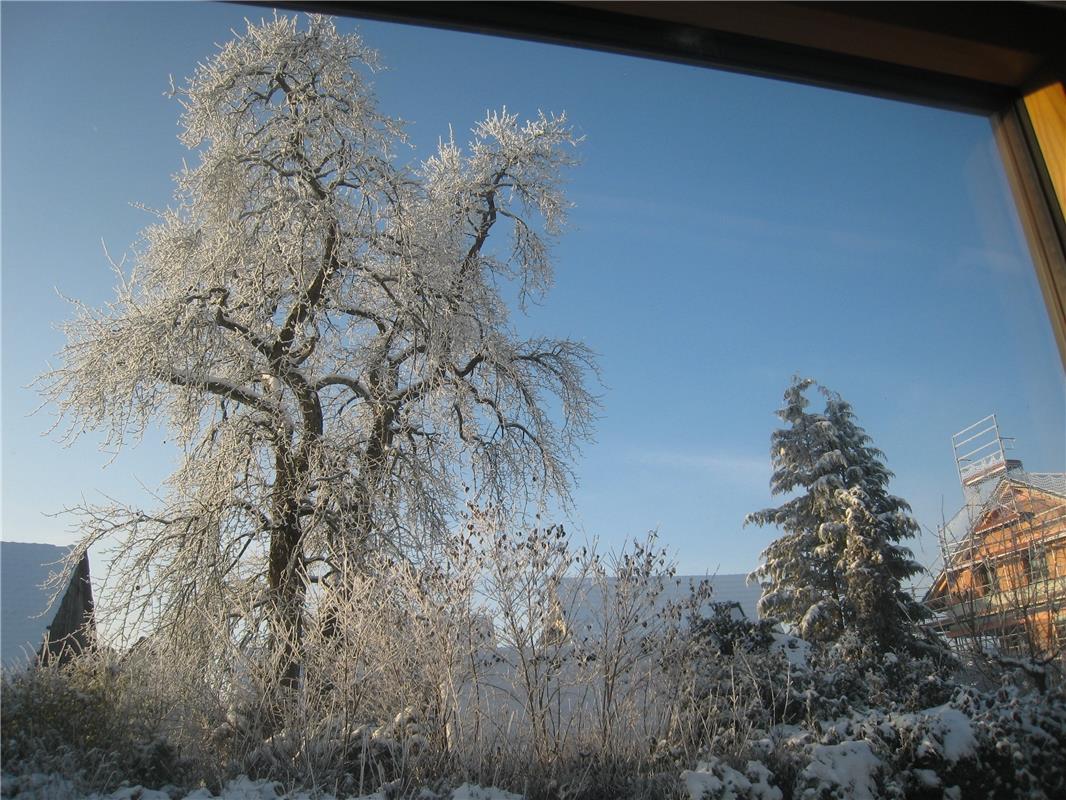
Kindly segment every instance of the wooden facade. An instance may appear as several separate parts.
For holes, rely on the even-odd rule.
[[[66,588],[59,601],[58,607],[39,650],[38,658],[43,663],[59,662],[64,663],[80,652],[90,647],[95,636],[94,610],[88,556],[85,552],[71,573]]]
[[[1066,475],[1031,475],[1022,471],[1001,476],[991,487],[986,486],[983,501],[956,516],[962,536],[946,545],[945,568],[939,573],[925,601],[936,613],[940,630],[960,649],[994,650],[1002,655],[1035,657],[1041,659],[1066,657]]]

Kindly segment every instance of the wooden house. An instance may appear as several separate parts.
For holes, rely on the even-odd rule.
[[[1019,461],[1002,459],[983,469],[962,474],[967,503],[941,530],[945,561],[924,601],[936,614],[938,627],[960,651],[979,650],[1044,659],[1066,655],[1066,473],[1027,473]]]

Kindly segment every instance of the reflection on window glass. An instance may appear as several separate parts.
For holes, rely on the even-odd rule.
[[[3,663],[22,646],[62,665],[91,641],[78,616],[95,607],[101,639],[116,648],[45,688],[81,699],[119,680],[120,709],[159,709],[196,756],[115,771],[126,786],[153,780],[205,785],[252,772],[291,784],[380,797],[473,779],[542,797],[635,796],[867,796],[890,778],[897,793],[942,785],[936,769],[884,768],[900,758],[873,749],[914,734],[842,742],[838,718],[870,711],[877,727],[927,724],[954,781],[977,752],[1034,751],[1024,774],[1034,796],[1054,796],[1058,753],[1038,751],[1030,730],[1062,721],[1044,707],[1063,637],[1066,572],[1066,389],[1046,313],[986,118],[636,58],[376,22],[276,17],[227,5],[4,5],[3,444],[4,611],[28,621],[43,544],[86,546],[59,582],[59,610],[14,636],[6,615]],[[1001,687],[1006,671],[1031,690],[1024,715],[969,723],[1000,700],[957,690]],[[465,787],[448,796],[518,798]]]
[[[396,154],[402,161],[426,157],[442,136],[465,142],[474,123],[502,105],[525,118],[542,110],[566,113],[584,139],[577,151],[582,163],[568,172],[569,226],[554,248],[555,285],[542,304],[513,319],[521,333],[573,337],[599,353],[605,387],[595,442],[574,465],[579,480],[572,523],[589,535],[611,543],[655,529],[676,549],[682,573],[749,571],[773,532],[741,528],[744,514],[769,505],[767,446],[782,392],[793,374],[810,375],[847,398],[896,475],[892,491],[910,501],[924,530],[919,560],[933,562],[938,524],[963,503],[949,447],[951,433],[994,411],[1026,467],[1040,473],[1063,470],[1063,393],[1054,342],[984,118],[669,64],[414,27],[340,20],[342,29],[358,28],[388,67],[373,79],[384,112],[407,120],[411,147]],[[249,12],[234,8],[74,8],[44,24],[35,8],[9,10],[4,62],[19,71],[45,50],[114,92],[76,96],[60,104],[38,100],[61,95],[62,70],[35,71],[6,85],[5,170],[5,233],[5,530],[15,537],[66,543],[68,520],[42,516],[76,503],[82,493],[138,494],[134,474],[152,486],[171,469],[173,457],[157,438],[100,473],[103,458],[88,443],[65,451],[40,438],[48,417],[24,418],[39,402],[27,385],[59,350],[62,339],[53,327],[71,312],[54,290],[95,305],[108,300],[113,281],[99,241],[118,259],[152,218],[129,203],[164,208],[185,152],[174,139],[177,104],[163,97],[168,75],[182,76]],[[163,24],[176,34],[165,42],[141,33]],[[59,488],[46,478],[61,466],[68,479]]]

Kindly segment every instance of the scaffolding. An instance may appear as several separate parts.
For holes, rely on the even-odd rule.
[[[960,481],[964,487],[982,479],[986,475],[990,475],[1006,469],[1006,451],[1014,447],[1014,437],[1003,437],[1000,433],[996,414],[992,414],[952,435],[952,445]]]
[[[1058,576],[1065,556],[1052,558],[1051,554],[1066,553],[1066,523],[1066,475],[1024,472],[1021,462],[1007,457],[1015,439],[1002,436],[995,413],[952,435],[952,446],[965,504],[958,514],[939,528],[942,570],[929,595],[940,628],[960,650],[1042,658],[1066,652],[1066,575]]]
[[[1014,438],[1001,436],[996,414],[992,414],[952,435],[951,440],[956,468],[964,498],[964,519],[958,515],[940,529],[940,542],[945,568],[956,565],[960,551],[973,548],[977,543],[971,533],[980,515],[987,513],[989,502],[997,499],[995,495],[1000,495],[999,502],[1003,505],[1002,512],[1012,516],[1018,512],[1013,492],[994,491],[1000,486],[998,479],[1012,471],[1021,472],[1021,463],[1007,458],[1007,452],[1014,449]],[[969,558],[963,557],[962,562],[972,562],[972,553]]]

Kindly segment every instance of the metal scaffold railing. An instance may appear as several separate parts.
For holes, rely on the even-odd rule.
[[[952,435],[952,444],[960,482],[965,487],[1007,469],[1006,451],[1013,448],[1013,439],[1001,437],[995,413]]]

